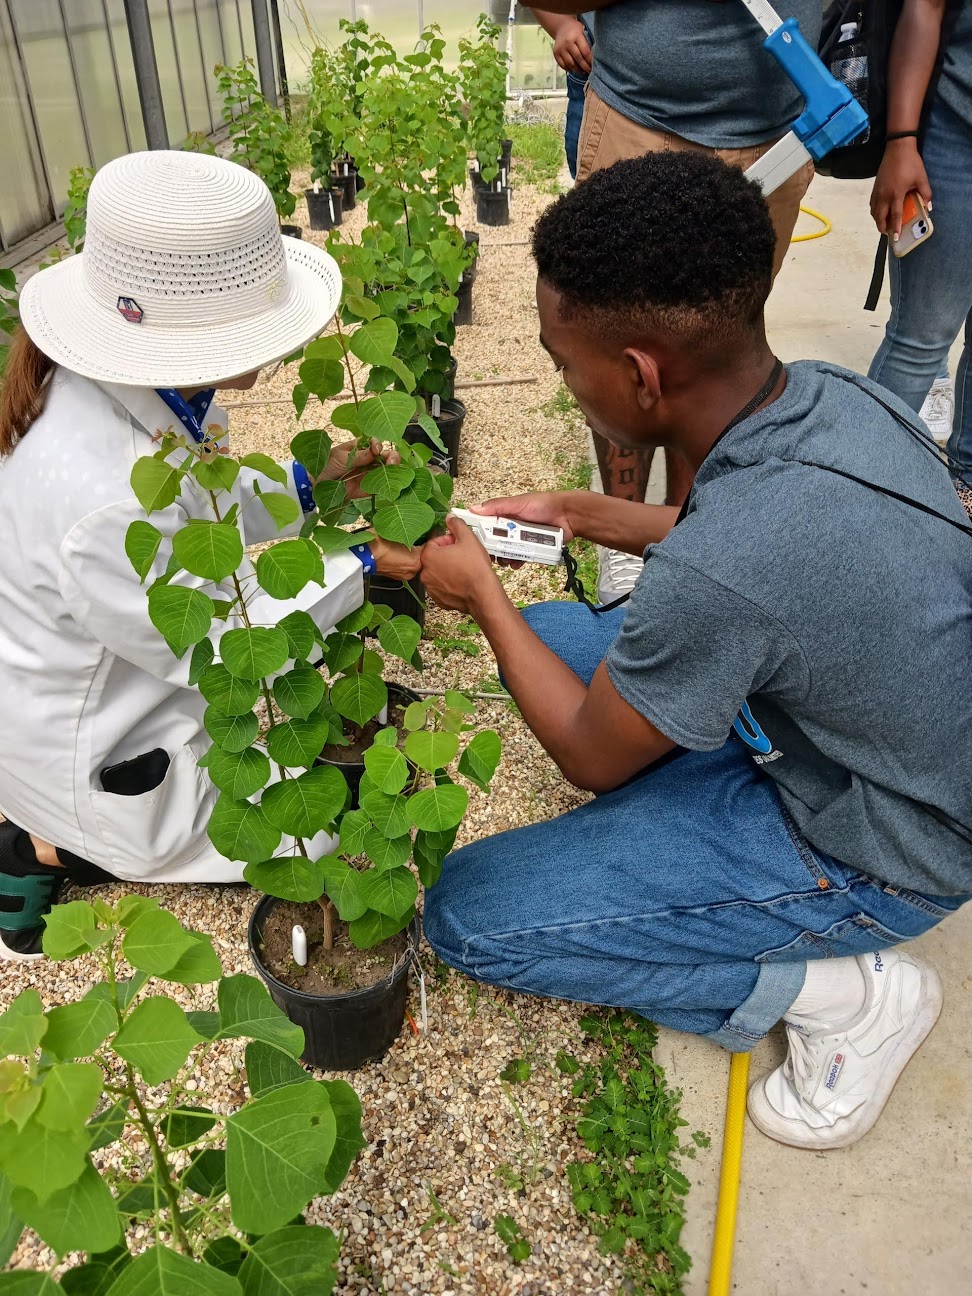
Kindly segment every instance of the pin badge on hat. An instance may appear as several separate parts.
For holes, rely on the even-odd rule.
[[[129,297],[120,296],[117,301],[117,308],[120,314],[129,322],[140,324],[143,319],[143,312],[136,301]]]

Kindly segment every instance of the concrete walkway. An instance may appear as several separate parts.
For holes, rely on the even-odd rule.
[[[733,1290],[746,1296],[950,1296],[970,1288],[972,1253],[968,1224],[972,1211],[969,1141],[972,1133],[972,966],[972,909],[970,905],[912,946],[939,969],[946,987],[945,1009],[938,1025],[903,1075],[877,1128],[856,1147],[829,1153],[803,1152],[775,1144],[747,1122]],[[862,312],[877,239],[867,213],[869,185],[816,179],[806,201],[834,222],[830,236],[793,246],[775,287],[769,310],[771,344],[782,359],[824,358],[864,372],[882,335],[887,305],[873,315]],[[663,1030],[659,1055],[672,1083],[684,1088],[684,1119],[713,1135],[713,1147],[685,1165],[693,1184],[684,1243],[695,1261],[686,1286],[687,1296],[706,1292],[718,1180],[729,1055],[704,1041]],[[784,1053],[782,1037],[776,1032],[752,1056],[752,1078],[778,1065]],[[815,225],[802,216],[798,233]]]

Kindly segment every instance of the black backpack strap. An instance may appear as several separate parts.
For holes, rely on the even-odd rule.
[[[875,311],[883,289],[888,251],[887,237],[881,234],[875,256],[872,274],[865,303],[863,308],[868,311]]]

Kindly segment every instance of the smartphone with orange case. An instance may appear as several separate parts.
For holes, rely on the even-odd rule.
[[[934,233],[934,226],[925,204],[917,191],[910,191],[905,198],[903,206],[901,231],[897,241],[891,240],[891,247],[895,256],[900,258],[906,255],[928,239]]]

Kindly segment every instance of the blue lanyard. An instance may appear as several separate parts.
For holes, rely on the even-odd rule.
[[[176,388],[156,389],[157,394],[177,417],[196,442],[201,444],[211,439],[203,429],[203,422],[214,400],[215,389],[207,389],[198,393],[187,401]]]

